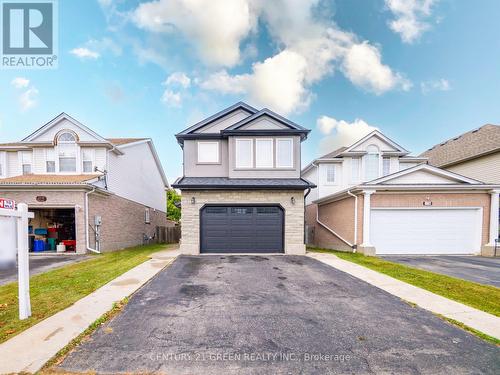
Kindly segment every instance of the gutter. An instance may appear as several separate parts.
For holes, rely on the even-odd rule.
[[[88,205],[88,196],[96,191],[96,187],[92,187],[94,188],[92,190],[85,193],[85,226],[86,246],[86,250],[99,254],[101,253],[100,251],[90,247],[89,228],[89,218]]]

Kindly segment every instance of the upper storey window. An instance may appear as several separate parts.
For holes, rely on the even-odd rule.
[[[268,138],[240,138],[235,140],[235,165],[237,169],[250,169],[293,168],[294,159],[293,148],[293,138],[280,138],[276,139]]]
[[[293,152],[293,139],[289,138],[285,138],[281,139],[276,139],[276,164],[277,168],[293,168],[293,161],[294,157]]]
[[[236,168],[253,168],[253,139],[235,139],[235,150],[236,148],[235,154]]]
[[[21,154],[22,175],[31,174],[32,172],[32,152],[30,151],[22,151]]]
[[[215,141],[199,141],[197,147],[198,147],[197,152],[197,157],[198,163],[203,164],[215,164],[220,163],[219,148],[219,142]]]
[[[375,179],[379,177],[380,163],[380,153],[378,147],[374,145],[370,145],[367,149],[367,153],[365,156],[365,180],[368,181]]]
[[[59,166],[59,172],[76,172],[77,160],[77,149],[76,138],[73,133],[67,132],[63,132],[58,137],[58,144]]]

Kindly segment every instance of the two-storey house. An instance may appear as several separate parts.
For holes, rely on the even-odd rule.
[[[301,178],[301,142],[307,138],[308,130],[267,109],[259,110],[240,102],[192,126],[175,136],[183,149],[184,175],[171,186],[182,190],[182,229],[181,252],[187,254],[210,253],[273,253],[304,254],[304,191],[309,191],[314,185]]]
[[[369,255],[380,254],[472,254],[493,255],[495,242],[498,232],[498,185],[485,183],[479,180],[429,165],[426,157],[409,157],[409,152],[379,131],[374,131],[353,144],[343,147],[317,159],[305,167],[301,175],[319,186],[306,199],[307,242],[317,246],[349,251],[359,251]]]
[[[30,249],[54,251],[57,244],[64,244],[67,251],[85,252],[113,250],[141,244],[146,240],[157,240],[167,226],[166,213],[166,190],[168,184],[151,138],[104,138],[63,112],[19,142],[0,144],[0,197],[26,203],[35,216],[30,222]]]

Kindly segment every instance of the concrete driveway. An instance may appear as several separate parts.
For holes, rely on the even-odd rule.
[[[488,258],[476,256],[384,256],[383,258],[389,261],[396,262],[405,265],[455,277],[479,283],[500,287],[500,258]]]
[[[366,374],[379,373],[432,374],[437,373],[460,374],[495,374],[500,366],[500,349],[479,339],[425,311],[414,307],[370,285],[308,257],[294,256],[213,256],[182,256],[134,295],[122,313],[105,325],[67,357],[60,366],[60,371],[111,373],[226,374],[326,374],[347,373]]]
[[[92,256],[78,255],[67,255],[60,254],[56,255],[40,255],[30,256],[29,260],[30,268],[30,276],[46,272],[53,269],[58,268],[74,263],[89,259]],[[2,285],[17,281],[18,271],[16,266],[5,269],[0,269],[0,285]]]

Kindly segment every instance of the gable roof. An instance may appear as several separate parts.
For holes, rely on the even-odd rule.
[[[415,172],[420,171],[424,171],[428,172],[437,176],[443,177],[450,180],[453,180],[459,183],[479,185],[484,183],[478,180],[473,179],[465,176],[423,163],[421,163],[413,167],[402,170],[370,181],[364,183],[363,185],[375,185],[389,182],[390,181]],[[418,185],[418,183],[411,183],[414,185]]]
[[[229,114],[238,110],[243,110],[249,113],[249,114],[253,114],[258,112],[258,110],[245,103],[241,101],[229,107],[189,127],[176,135],[176,137],[181,135],[190,134],[199,129],[206,126],[223,117]]]
[[[286,126],[290,129],[303,131],[308,133],[310,130],[306,129],[299,125],[266,108],[265,108],[234,124],[223,131],[223,132],[227,132],[239,129],[245,125],[250,123],[254,121],[263,116],[267,116],[273,119]]]
[[[402,153],[409,154],[409,151],[404,148],[386,136],[378,130],[374,130],[347,148],[344,152],[349,152],[370,138],[374,136],[378,137],[380,139],[389,144]]]
[[[148,140],[148,138],[107,138],[107,141],[117,146],[123,145],[126,144],[134,143],[136,142]]]
[[[303,141],[310,131],[272,111],[266,108],[258,110],[243,102],[239,102],[194,125],[175,135],[179,143],[182,147],[184,139],[198,139],[202,138],[209,139],[217,139],[224,138],[230,135],[244,134],[261,135],[272,135],[277,134],[281,135],[288,134],[300,134]],[[232,113],[238,110],[243,110],[248,112],[249,116],[224,129],[217,133],[203,133],[195,132]],[[287,127],[287,129],[274,129],[270,130],[264,129],[241,129],[243,126],[264,116],[267,116]]]
[[[64,119],[88,133],[100,141],[104,143],[109,144],[110,142],[95,132],[72,117],[63,112],[57,116],[53,119],[48,122],[20,141],[23,142],[30,142],[38,136],[42,134],[55,125]]]
[[[486,124],[479,128],[465,133],[434,146],[420,155],[428,158],[430,164],[440,167],[444,167],[468,160],[487,154],[500,151],[500,125]]]

